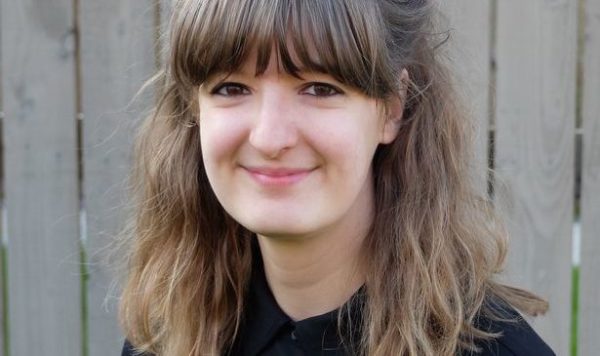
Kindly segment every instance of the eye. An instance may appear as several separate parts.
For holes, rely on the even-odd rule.
[[[226,82],[216,86],[216,87],[211,90],[211,95],[218,95],[228,97],[232,97],[246,95],[250,93],[248,88],[242,84],[230,82]]]
[[[316,82],[317,83],[312,83],[307,86],[303,88],[302,93],[305,94],[317,97],[329,97],[341,94],[343,94],[343,91],[337,87],[328,83]]]

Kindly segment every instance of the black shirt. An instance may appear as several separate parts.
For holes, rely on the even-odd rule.
[[[227,354],[232,356],[349,356],[354,354],[352,347],[360,332],[345,337],[345,342],[339,337],[337,324],[338,310],[295,322],[281,310],[274,298],[268,286],[261,266],[255,266],[250,291],[247,298],[246,311],[240,332],[231,349]],[[551,356],[555,354],[516,311],[512,309],[505,309],[506,317],[519,321],[515,323],[493,321],[480,317],[476,322],[478,327],[493,332],[503,332],[502,337],[489,341],[480,341],[476,344],[482,349],[481,353],[462,352],[462,356]],[[349,310],[358,311],[364,291],[362,289],[350,301],[355,305]],[[134,356],[131,345],[126,340],[121,356]],[[352,320],[359,320],[360,315],[354,314]]]

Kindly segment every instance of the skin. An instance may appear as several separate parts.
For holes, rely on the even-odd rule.
[[[283,72],[272,58],[265,73],[255,76],[255,60],[250,60],[229,77],[215,76],[199,88],[200,129],[202,156],[210,183],[223,208],[243,226],[257,234],[268,283],[280,307],[293,319],[298,320],[328,312],[342,305],[364,282],[360,258],[361,245],[371,224],[373,214],[372,159],[377,146],[391,142],[396,136],[402,112],[401,96],[390,103],[390,118],[383,117],[382,103],[338,82],[327,74],[302,72],[300,80]]]

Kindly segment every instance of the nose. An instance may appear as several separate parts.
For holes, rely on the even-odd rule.
[[[253,125],[250,133],[249,140],[250,144],[265,157],[271,159],[276,158],[290,148],[296,145],[298,138],[297,128],[293,116],[293,109],[289,99],[278,90],[276,89],[263,93],[254,116]]]

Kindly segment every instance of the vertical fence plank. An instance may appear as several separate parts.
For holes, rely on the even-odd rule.
[[[175,0],[159,0],[159,25],[158,29],[159,35],[159,44],[161,52],[160,57],[161,64],[164,64],[167,59],[168,53],[169,39],[168,26],[172,15],[173,5]]]
[[[583,102],[582,112],[583,116],[583,153],[581,207],[582,225],[582,252],[580,276],[580,291],[579,326],[580,339],[579,355],[592,355],[597,353],[600,348],[600,286],[599,282],[600,270],[600,238],[598,234],[600,228],[600,103],[598,99],[600,91],[600,2],[587,0],[585,4],[585,14],[584,71]]]
[[[0,356],[4,356],[5,346],[5,342],[4,338],[5,332],[4,327],[7,316],[4,312],[5,279],[4,277],[5,273],[4,269],[5,257],[5,247],[4,242],[5,238],[4,233],[4,222],[1,217],[4,209],[4,164],[3,160],[4,156],[3,149],[4,145],[3,143],[2,130],[4,119],[4,110],[2,88],[3,75],[2,70],[2,47],[1,43],[2,39],[0,35]],[[0,0],[0,34],[3,30],[2,25],[2,3]]]
[[[446,0],[440,2],[442,12],[446,15],[449,25],[451,65],[457,74],[457,84],[461,93],[466,100],[466,105],[474,120],[476,127],[475,150],[476,158],[475,169],[477,174],[478,184],[483,193],[487,192],[488,139],[490,112],[489,106],[490,84],[490,42],[492,25],[490,17],[491,5],[491,0]]]
[[[32,355],[73,356],[81,354],[81,306],[79,260],[77,169],[76,155],[74,37],[72,1],[68,0],[1,0],[3,88],[5,116],[3,137],[4,141],[6,176],[5,184],[8,238],[8,293],[11,355]]]
[[[577,2],[570,0],[502,0],[498,2],[497,35],[497,110],[496,114],[497,136],[497,180],[501,201],[508,214],[508,223],[512,238],[508,262],[509,281],[517,285],[530,289],[549,300],[551,308],[547,316],[535,320],[534,326],[559,355],[568,355],[569,335],[571,272],[571,238],[573,209],[575,100]]]
[[[111,1],[80,0],[82,96],[84,157],[84,190],[86,214],[88,223],[86,247],[89,273],[88,292],[89,356],[116,355],[122,345],[123,336],[116,319],[117,292],[110,289],[112,278],[111,272],[103,262],[110,242],[123,226],[123,213],[127,195],[125,187],[130,164],[130,155],[134,124],[148,105],[153,93],[147,94],[134,100],[134,96],[145,80],[149,79],[155,69],[155,2],[151,0],[141,1]]]

